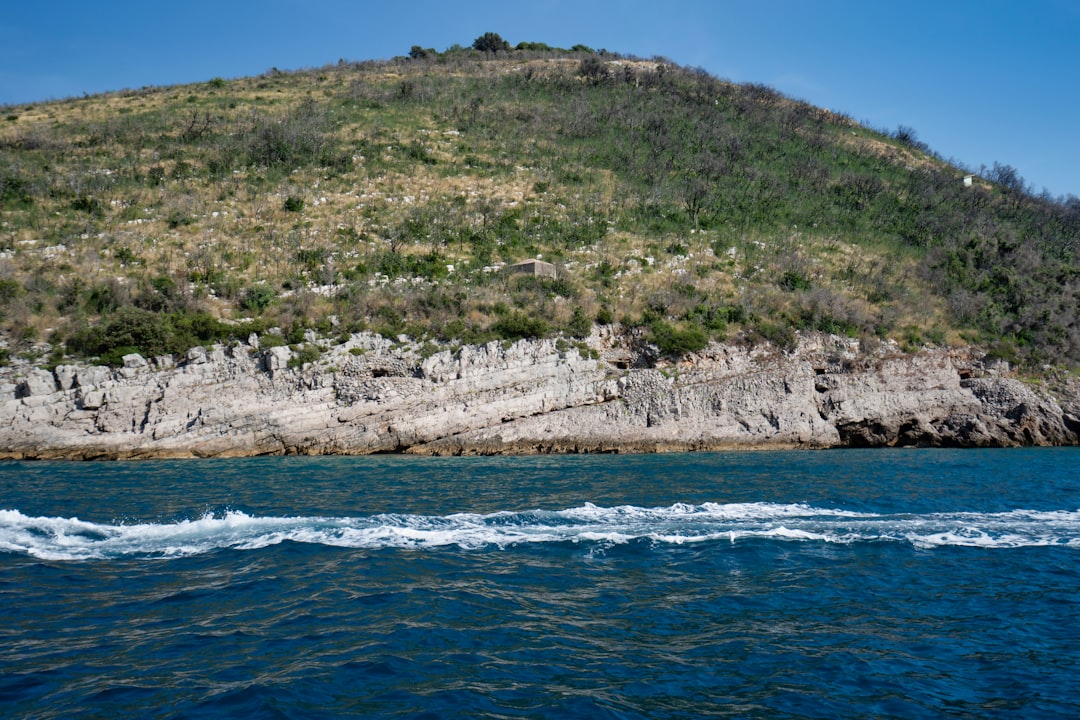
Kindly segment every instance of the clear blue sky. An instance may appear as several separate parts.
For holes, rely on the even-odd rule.
[[[479,1],[415,0],[264,0],[157,2],[118,0],[42,0],[38,3],[9,1],[0,14],[0,106],[107,91],[254,75],[275,67],[284,70],[323,66],[340,60],[380,59],[405,54],[413,44],[443,50],[456,43],[467,45],[485,31],[497,32],[512,44],[525,40],[566,47],[577,43],[643,57],[661,55],[736,82],[758,82],[879,128],[912,127],[935,151],[975,168],[996,161],[1014,166],[1037,192],[1047,189],[1055,196],[1080,193],[1080,0],[636,0],[597,2],[586,0]]]

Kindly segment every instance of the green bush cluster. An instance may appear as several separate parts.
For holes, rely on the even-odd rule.
[[[138,353],[146,357],[183,353],[192,347],[219,342],[261,330],[263,326],[255,324],[226,325],[205,312],[184,312],[158,313],[132,305],[126,305],[111,313],[100,323],[84,325],[73,332],[66,342],[67,350],[74,355],[98,358],[101,363],[121,366],[123,354]]]
[[[708,345],[709,339],[704,330],[696,326],[681,327],[675,326],[661,320],[651,322],[650,329],[650,339],[659,349],[662,354],[672,356],[682,356],[702,350]]]
[[[551,329],[548,323],[541,318],[531,317],[521,312],[509,312],[501,317],[494,323],[492,330],[498,337],[508,340],[539,338],[547,336]]]
[[[304,365],[318,361],[322,354],[322,350],[316,345],[308,343],[300,346],[294,346],[292,355],[286,365],[290,368],[302,368]]]

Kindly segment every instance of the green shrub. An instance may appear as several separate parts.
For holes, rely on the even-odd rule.
[[[81,194],[72,203],[72,208],[78,211],[84,212],[96,218],[103,218],[105,215],[105,206],[101,201],[94,197],[86,194]]]
[[[175,353],[181,353],[192,347],[215,343],[229,338],[235,333],[237,329],[221,322],[206,312],[176,312],[167,317],[168,326],[171,332],[168,341],[167,351]]]
[[[182,226],[187,226],[194,223],[194,219],[188,213],[181,209],[177,208],[170,211],[166,218],[167,226],[171,229],[176,229]]]
[[[205,311],[196,312],[176,311],[170,313],[156,312],[132,305],[126,305],[113,312],[96,325],[84,326],[76,330],[66,342],[69,352],[78,355],[100,357],[109,364],[120,364],[122,355],[135,352],[147,357],[171,353],[181,353],[193,347],[223,341],[239,334],[245,334],[259,330],[258,324],[234,326],[224,324]]]
[[[568,325],[567,330],[572,337],[579,338],[584,338],[588,337],[592,330],[592,324],[580,306],[574,306],[572,317]]]
[[[683,328],[676,327],[662,321],[654,321],[650,327],[650,339],[660,350],[664,355],[681,356],[704,349],[708,344],[709,339],[706,333],[699,327],[694,326]]]
[[[169,329],[158,314],[132,306],[126,306],[119,309],[101,326],[80,328],[68,341],[68,348],[75,352],[86,355],[103,355],[119,349],[151,356],[165,352],[169,339]]]
[[[512,47],[499,34],[491,32],[487,32],[474,40],[472,47],[481,52],[488,52],[509,51]]]
[[[267,333],[259,336],[259,344],[260,348],[265,349],[284,346],[287,344],[286,340],[280,333]]]
[[[5,304],[21,296],[25,292],[20,283],[12,279],[2,279],[0,282],[0,304]]]
[[[301,344],[305,339],[306,332],[308,328],[303,322],[298,321],[294,321],[285,334],[285,338],[289,344]]]
[[[508,340],[531,338],[541,338],[547,335],[550,329],[548,323],[541,319],[530,317],[520,312],[512,312],[502,317],[491,327],[498,337]]]
[[[12,167],[5,166],[0,168],[0,208],[6,209],[27,208],[34,204],[34,183],[21,175],[20,171]]]
[[[296,196],[289,196],[284,200],[283,209],[288,212],[300,212],[304,209],[304,199]]]
[[[789,270],[784,273],[779,282],[780,287],[788,291],[803,290],[808,290],[812,287],[809,279],[799,272],[794,270]]]
[[[273,301],[276,295],[275,291],[265,284],[260,284],[249,287],[243,294],[241,298],[240,304],[243,309],[258,314],[262,313]]]
[[[318,346],[308,343],[294,349],[293,355],[289,360],[287,364],[289,368],[299,368],[309,363],[317,362],[322,355],[322,351]]]
[[[135,353],[142,354],[140,348],[132,346],[121,346],[119,347],[111,348],[100,355],[99,360],[100,363],[112,367],[119,367],[123,366],[123,356]]]

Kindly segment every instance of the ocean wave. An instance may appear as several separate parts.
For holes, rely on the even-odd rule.
[[[588,504],[563,510],[504,511],[486,514],[460,513],[443,516],[388,514],[354,517],[257,517],[235,510],[167,523],[95,523],[73,518],[28,516],[16,509],[0,510],[0,551],[47,560],[86,560],[129,557],[176,558],[223,550],[254,550],[288,541],[351,548],[500,548],[539,543],[573,543],[608,546],[642,541],[659,547],[699,543],[734,543],[755,540],[832,543],[901,542],[919,548],[954,546],[993,548],[1056,546],[1080,548],[1080,511],[1046,511],[1016,510],[998,513],[873,514],[792,504],[757,503],[678,505],[650,508],[631,506],[604,507]]]

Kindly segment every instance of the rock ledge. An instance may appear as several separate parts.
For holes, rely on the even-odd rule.
[[[102,459],[401,452],[436,455],[663,451],[744,448],[799,448],[913,446],[991,447],[1080,444],[1080,393],[1074,380],[1051,391],[1020,382],[1004,366],[985,363],[972,351],[950,350],[862,355],[853,341],[829,336],[805,336],[795,352],[717,344],[676,364],[653,363],[628,340],[599,327],[582,350],[551,340],[467,346],[421,358],[418,348],[363,333],[325,352],[317,363],[291,368],[289,348],[259,349],[257,338],[232,347],[194,348],[177,365],[169,358],[125,357],[122,369],[67,364],[51,371],[19,366],[0,369],[0,458]]]

